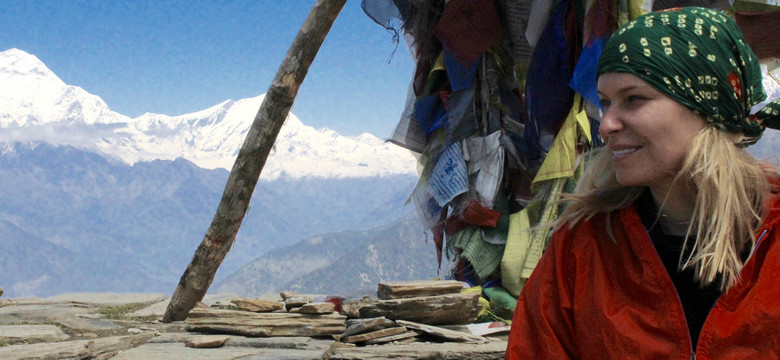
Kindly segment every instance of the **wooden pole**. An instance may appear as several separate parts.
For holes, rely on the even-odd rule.
[[[186,319],[195,304],[203,298],[214,278],[215,274],[232,245],[246,212],[263,167],[309,68],[332,25],[347,0],[317,0],[290,47],[263,101],[237,157],[228,179],[219,207],[205,236],[180,280],[163,317],[163,322],[180,321]]]

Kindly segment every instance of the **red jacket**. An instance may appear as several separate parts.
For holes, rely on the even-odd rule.
[[[603,214],[578,224],[572,229],[565,228],[555,233],[544,255],[521,293],[514,316],[505,359],[692,359],[691,341],[683,309],[675,288],[635,208],[631,206],[609,214]],[[759,243],[742,270],[738,282],[718,299],[703,325],[695,354],[695,359],[780,359],[780,200],[776,196],[770,203],[770,213],[758,233]],[[611,241],[606,233],[608,215],[616,241]]]

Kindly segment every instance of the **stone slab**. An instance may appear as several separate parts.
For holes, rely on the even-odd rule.
[[[402,298],[429,296],[458,293],[463,289],[463,283],[453,280],[420,280],[416,281],[406,281],[382,282],[378,283],[377,292],[377,297],[382,300],[386,300]]]
[[[77,331],[86,332],[97,332],[107,330],[114,330],[122,327],[111,321],[99,319],[95,310],[86,305],[77,303],[50,303],[32,304],[28,303],[23,305],[18,304],[2,307],[0,307],[0,324],[29,324],[33,325],[38,324],[58,324]]]
[[[26,343],[43,342],[51,342],[67,340],[70,337],[62,331],[59,327],[52,325],[0,325],[0,342]]]
[[[226,346],[237,347],[246,347],[266,349],[326,349],[335,341],[324,339],[318,339],[307,337],[248,337],[233,335]],[[194,336],[193,333],[188,333],[164,333],[149,340],[148,343],[169,343],[174,343],[179,344],[183,343]]]
[[[377,317],[379,318],[359,319],[353,319],[347,320],[347,328],[344,333],[340,334],[343,336],[349,336],[365,332],[373,331],[375,329],[384,327],[397,326],[394,322],[383,317]]]
[[[307,296],[295,295],[297,296],[293,296],[285,298],[284,303],[285,303],[285,307],[289,310],[293,308],[300,307],[313,301],[312,297]]]
[[[473,343],[485,343],[490,341],[484,337],[447,329],[440,327],[424,324],[401,320],[395,322],[410,329],[421,331],[426,333],[446,340]]]
[[[48,359],[69,360],[94,359],[104,359],[114,354],[123,350],[130,349],[148,341],[154,335],[148,334],[143,335],[119,336],[100,338],[89,340],[81,340],[6,346],[0,348],[0,359],[7,360]]]
[[[263,336],[267,337],[280,336],[324,336],[342,334],[346,327],[345,323],[346,317],[337,314],[317,315],[285,313],[256,313],[241,311],[210,309],[193,309],[186,321],[186,330],[192,332],[198,332],[220,334],[231,334],[247,336]]]
[[[132,349],[124,351],[110,359],[115,360],[144,360],[155,359],[178,360],[231,360],[235,359],[248,360],[272,359],[277,360],[320,359],[333,341],[315,340],[308,338],[245,338],[233,336],[223,347],[198,349],[186,347],[183,342],[159,342],[156,338],[151,340],[147,343]]]
[[[231,337],[230,336],[212,335],[202,335],[200,336],[196,336],[192,338],[185,341],[185,346],[192,348],[215,348],[223,346]]]
[[[218,348],[211,348],[199,349],[186,347],[184,343],[149,343],[124,351],[111,359],[113,360],[144,360],[155,359],[178,360],[232,360],[261,353],[264,350],[244,347],[235,347],[229,346]]]
[[[396,335],[404,333],[408,330],[404,327],[393,327],[355,335],[341,337],[339,341],[350,343],[354,343],[363,342],[384,337]]]
[[[480,293],[458,293],[453,294],[384,300],[379,300],[359,308],[360,318],[370,318],[383,316],[392,320],[407,320],[427,324],[448,324],[466,324],[473,323],[477,318],[480,308],[478,301]]]
[[[307,314],[329,314],[335,312],[335,304],[328,302],[313,302],[301,306],[298,313]]]
[[[240,310],[254,312],[271,312],[283,309],[285,304],[281,302],[253,299],[241,298],[231,300],[231,303],[235,304]]]
[[[423,343],[418,342],[411,344],[385,344],[378,346],[352,347],[333,347],[323,356],[322,360],[353,360],[357,359],[370,360],[388,359],[401,360],[426,359],[471,360],[492,360],[503,359],[507,344],[506,342],[493,342],[482,344],[448,343]]]
[[[374,339],[366,341],[365,344],[366,345],[384,344],[385,343],[398,341],[413,338],[421,334],[421,332],[411,330],[400,334],[387,336]]]
[[[68,293],[39,299],[39,303],[66,303],[70,302],[90,304],[105,306],[117,306],[135,303],[147,303],[151,304],[165,301],[169,299],[168,295],[162,294],[138,293],[113,293],[108,292],[104,293]]]

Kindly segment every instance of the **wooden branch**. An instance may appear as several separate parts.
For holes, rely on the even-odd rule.
[[[265,97],[241,148],[230,174],[218,209],[205,236],[180,280],[163,317],[163,322],[184,320],[197,302],[202,299],[212,282],[215,274],[230,248],[240,227],[261,172],[281,128],[288,115],[301,84],[320,47],[346,0],[318,0],[310,12],[287,53]]]

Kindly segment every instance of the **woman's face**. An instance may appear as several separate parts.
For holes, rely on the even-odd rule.
[[[624,186],[647,186],[656,194],[665,194],[679,170],[696,134],[707,126],[707,122],[700,116],[658,91],[648,83],[638,77],[628,73],[605,73],[598,78],[598,91],[604,110],[599,130],[600,135],[611,152],[618,182]]]

